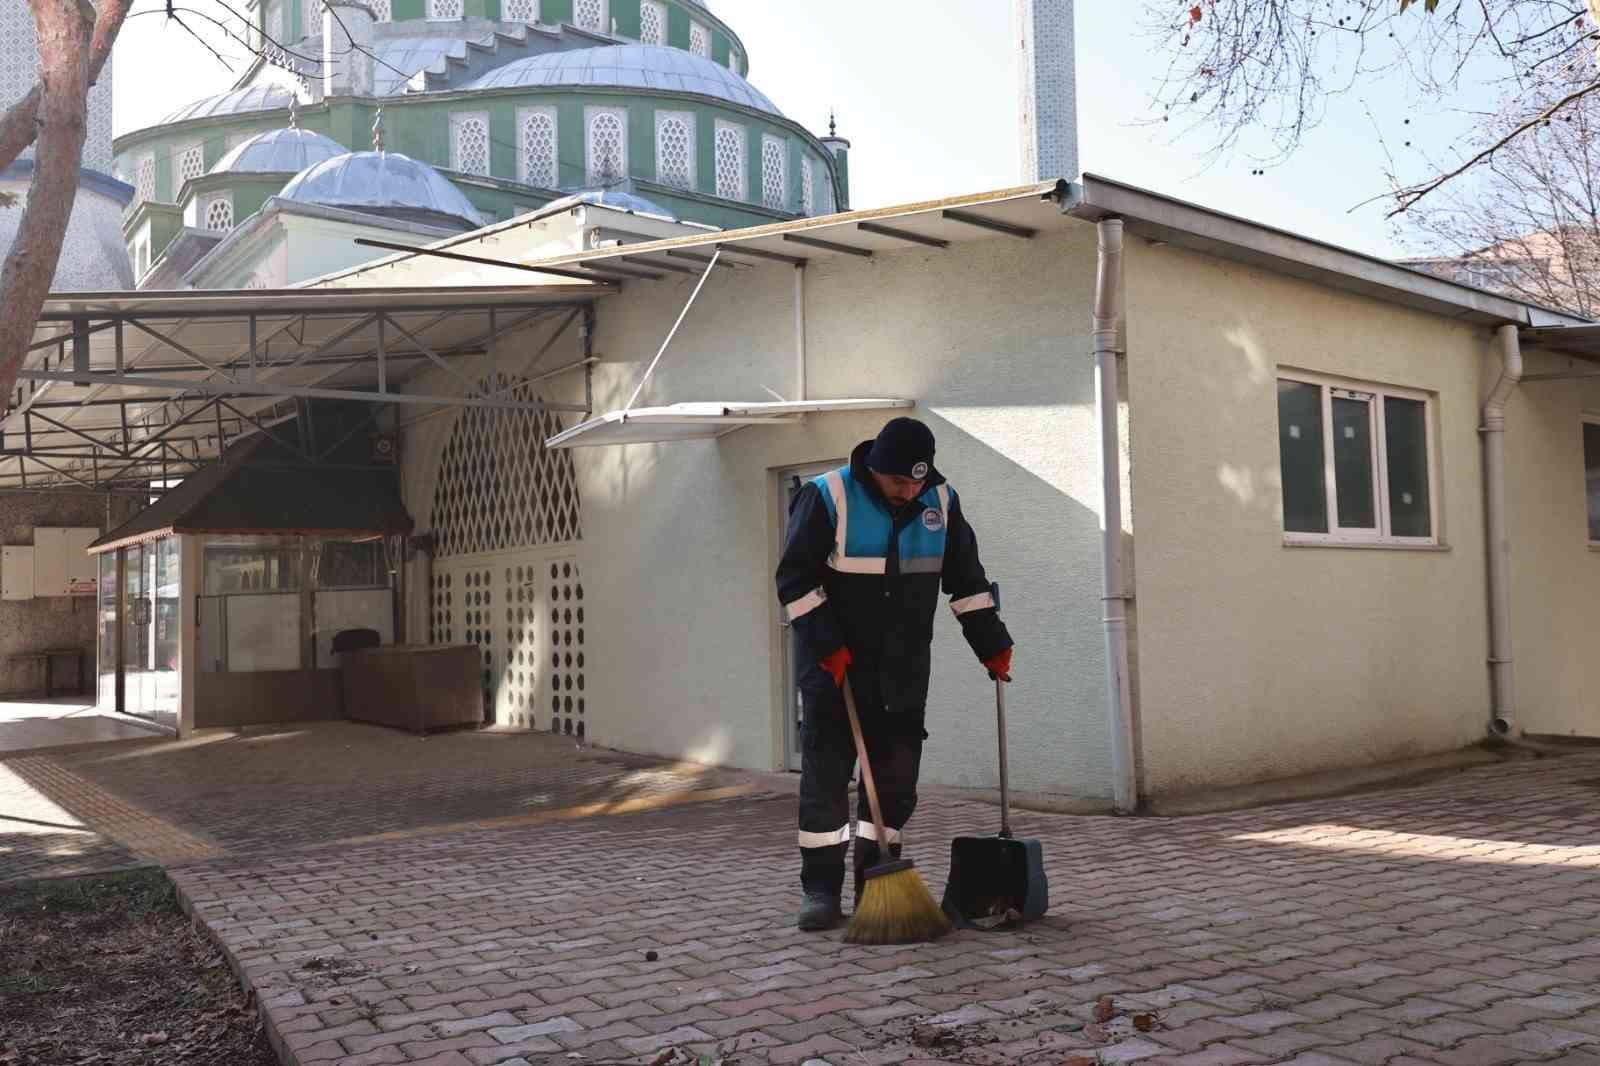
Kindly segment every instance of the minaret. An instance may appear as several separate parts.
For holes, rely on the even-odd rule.
[[[852,142],[837,135],[835,114],[830,110],[829,133],[827,137],[820,138],[820,142],[835,158],[840,187],[836,207],[838,211],[848,210],[849,171],[848,157]]]
[[[1078,178],[1077,126],[1076,121],[1073,0],[1015,0],[1014,27],[1018,48],[1020,147],[1021,181],[1028,182]]]

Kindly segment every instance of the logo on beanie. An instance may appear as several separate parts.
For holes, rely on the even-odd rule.
[[[925,461],[918,461],[911,467],[910,476],[915,479],[922,479],[927,476],[929,469],[929,464]]]
[[[927,508],[922,515],[922,522],[925,528],[932,532],[938,532],[943,526],[943,518],[941,512],[935,508]]]

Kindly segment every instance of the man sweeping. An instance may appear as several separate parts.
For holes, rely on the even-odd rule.
[[[846,851],[850,840],[848,786],[857,755],[840,691],[849,677],[882,805],[887,840],[879,841],[864,798],[858,804],[859,829],[854,856],[856,902],[859,906],[865,872],[881,863],[880,845],[898,858],[901,834],[915,808],[929,682],[933,620],[941,585],[971,647],[991,676],[1009,682],[1012,641],[1001,619],[957,494],[933,466],[935,436],[922,422],[901,416],[887,423],[875,439],[856,446],[847,466],[815,478],[800,491],[792,505],[789,537],[776,575],[778,595],[801,640],[800,685],[803,703],[799,836],[803,901],[797,920],[800,930],[825,931],[840,922]]]

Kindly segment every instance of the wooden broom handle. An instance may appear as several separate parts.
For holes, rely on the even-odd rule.
[[[847,712],[862,773],[862,778],[877,835],[881,855],[888,856],[887,833],[856,707],[851,685],[847,676],[842,687]]]

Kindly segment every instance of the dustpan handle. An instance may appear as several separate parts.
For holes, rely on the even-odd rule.
[[[886,829],[851,685],[846,677],[842,690],[862,776],[862,781],[867,795],[880,849],[884,856],[889,855]]]
[[[995,682],[996,696],[1001,820],[1000,837],[1008,839],[1012,837],[1009,814],[1008,759],[1004,688],[1006,684],[997,678]]]

